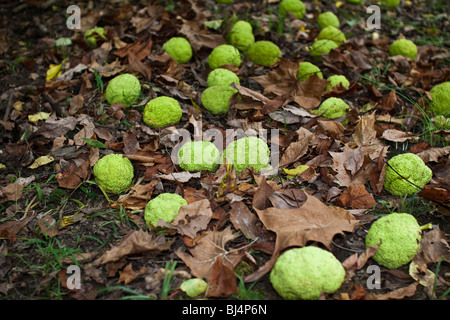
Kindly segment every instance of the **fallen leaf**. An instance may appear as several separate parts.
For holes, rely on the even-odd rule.
[[[145,231],[141,230],[135,230],[128,234],[118,245],[114,246],[103,254],[103,255],[96,260],[96,264],[104,264],[117,261],[129,255],[143,255],[145,254],[156,255],[164,251],[169,250],[174,240],[167,240],[164,235],[160,235],[156,236]]]
[[[210,220],[213,214],[211,207],[210,201],[208,199],[204,199],[182,206],[180,209],[178,214],[175,218],[171,223],[161,220],[159,220],[157,226],[165,227],[176,230],[180,235],[187,236],[193,239],[196,237],[197,233],[203,230],[207,229]]]
[[[382,138],[389,141],[398,142],[404,142],[408,140],[412,139],[416,137],[413,133],[407,132],[402,131],[394,129],[385,129],[381,137]]]
[[[233,233],[231,227],[227,227],[224,231],[206,231],[203,237],[200,238],[195,246],[189,249],[190,254],[179,250],[175,251],[176,255],[189,267],[193,276],[198,278],[209,279],[213,269],[213,267],[219,257],[222,261],[224,265],[233,271],[244,255],[243,250],[232,250],[228,251],[225,247],[228,242],[237,238],[240,233]]]
[[[373,207],[376,203],[374,197],[368,193],[364,185],[362,183],[357,185],[351,185],[336,199],[335,204],[344,207],[350,207],[353,209],[369,209]]]
[[[400,300],[405,298],[406,297],[412,297],[416,293],[417,287],[419,283],[415,282],[411,284],[411,285],[391,291],[385,294],[370,294],[366,295],[366,300]]]
[[[356,253],[352,255],[346,259],[342,262],[342,265],[346,271],[346,275],[347,279],[350,279],[355,275],[356,271],[361,270],[365,265],[369,259],[375,255],[376,251],[381,244],[382,243],[375,245],[368,248],[362,253],[360,254]]]
[[[3,187],[0,188],[0,203],[2,203],[10,201],[16,202],[22,197],[22,193],[24,186],[24,185],[16,183],[11,183],[13,184],[8,184],[7,186]]]
[[[342,234],[345,232],[352,232],[355,226],[359,224],[359,221],[353,218],[349,219],[343,217],[316,198],[305,193],[307,199],[299,208],[291,209],[285,209],[269,208],[262,210],[254,208],[263,224],[267,229],[276,233],[276,239],[275,250],[270,260],[255,272],[245,278],[245,281],[255,281],[271,270],[281,251],[289,247],[301,247],[306,245],[310,241],[316,241],[321,243],[330,248],[333,237],[337,234]]]
[[[234,268],[230,268],[227,264],[224,263],[222,258],[220,255],[214,262],[208,281],[208,286],[206,292],[206,297],[222,298],[227,297],[238,292],[236,277],[234,273]]]

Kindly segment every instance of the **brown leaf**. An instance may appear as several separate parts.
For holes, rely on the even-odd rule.
[[[284,209],[270,208],[263,210],[255,209],[261,220],[268,230],[274,231],[277,235],[277,249],[282,250],[288,247],[295,246],[305,246],[308,241],[315,241],[323,243],[326,247],[330,248],[332,239],[336,234],[343,234],[344,231],[351,232],[358,223],[356,219],[349,220],[342,217],[316,198],[305,193],[307,199],[301,207],[293,209]]]
[[[371,208],[376,204],[375,200],[372,195],[368,193],[364,185],[362,183],[357,185],[350,185],[337,199],[335,203],[340,206],[346,207],[350,207],[353,209],[367,209]]]
[[[132,255],[149,254],[156,255],[163,251],[169,250],[174,240],[168,240],[162,235],[155,236],[155,235],[142,230],[138,230],[130,233],[117,245],[113,247],[96,260],[96,263],[100,264],[104,264],[117,261],[127,256]]]
[[[448,155],[450,152],[450,146],[446,146],[448,147],[436,148],[430,148],[415,155],[419,156],[425,163],[432,162],[438,162],[439,158]]]
[[[140,267],[142,268],[138,271],[134,271],[132,267],[132,263],[130,263],[121,271],[119,271],[119,276],[118,283],[119,283],[123,282],[126,286],[128,284],[146,272],[146,267]]]
[[[211,207],[210,201],[207,199],[203,199],[189,204],[181,207],[178,214],[171,224],[167,222],[159,219],[157,226],[165,227],[175,230],[182,235],[187,236],[193,239],[195,238],[197,233],[203,230],[207,229],[210,220],[213,214]]]
[[[296,161],[304,155],[308,150],[309,145],[315,135],[305,128],[302,127],[296,132],[298,136],[298,141],[290,144],[288,148],[285,151],[280,161],[279,166],[282,167],[286,166]]]
[[[29,223],[34,217],[34,213],[33,213],[23,219],[15,221],[9,221],[4,223],[0,225],[0,237],[4,238],[8,237],[8,238],[11,243],[15,241],[16,241],[16,237],[17,233]]]
[[[419,283],[415,282],[410,285],[406,287],[400,288],[392,291],[385,294],[370,294],[366,295],[365,299],[368,300],[400,300],[405,298],[406,297],[410,297],[414,295],[416,293],[417,287]]]
[[[450,261],[450,247],[447,241],[444,232],[439,228],[439,225],[433,228],[434,229],[423,234],[419,251],[412,261],[419,265],[423,264],[436,263],[443,258],[446,261]]]
[[[429,200],[445,204],[447,203],[450,204],[450,190],[434,185],[426,185],[420,192],[419,194]]]
[[[311,109],[316,107],[321,103],[321,98],[328,81],[320,78],[316,75],[311,76],[305,81],[298,81],[297,77],[298,65],[299,64],[282,58],[276,69],[262,76],[252,77],[252,79],[259,83],[264,89],[264,95],[273,94],[277,96],[288,97],[297,103],[302,107],[306,109]]]
[[[83,108],[84,102],[84,98],[81,94],[74,96],[70,102],[69,114],[72,115],[76,114],[77,112]]]
[[[231,205],[230,216],[230,220],[232,223],[236,230],[242,231],[246,238],[254,240],[259,239],[268,239],[267,232],[264,230],[261,222],[255,214],[251,212],[245,204],[241,202],[235,202]]]
[[[234,268],[232,269],[224,263],[222,257],[219,256],[215,261],[212,267],[212,270],[208,280],[208,287],[206,292],[206,296],[209,297],[222,298],[227,297],[238,292],[236,277],[234,273]]]
[[[11,201],[15,202],[19,200],[22,196],[22,192],[24,187],[24,185],[16,183],[11,183],[13,184],[8,184],[7,186],[0,188],[0,203],[5,203],[3,202]]]
[[[175,251],[176,255],[190,268],[193,276],[198,278],[209,279],[214,265],[219,257],[221,258],[224,265],[230,269],[233,270],[241,260],[244,254],[238,250],[228,251],[225,247],[228,242],[236,239],[239,235],[239,233],[233,233],[231,227],[227,227],[224,231],[206,231],[204,236],[198,241],[197,245],[189,249],[191,254],[186,253],[179,250]]]
[[[408,140],[412,139],[416,137],[413,133],[407,132],[402,131],[394,129],[385,129],[381,137],[382,138],[390,141],[397,142],[404,142]]]
[[[90,160],[86,160],[79,165],[77,165],[77,162],[73,161],[70,166],[68,170],[57,176],[58,178],[58,182],[59,186],[63,188],[74,189],[78,188],[78,186],[89,178],[91,172],[90,169]]]
[[[356,253],[352,255],[342,262],[342,265],[346,271],[348,280],[349,279],[351,279],[357,271],[363,268],[369,259],[375,255],[376,251],[381,244],[377,244],[368,248],[362,253],[360,254]]]

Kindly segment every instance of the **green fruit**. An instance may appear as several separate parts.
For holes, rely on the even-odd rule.
[[[317,19],[317,23],[318,23],[320,29],[323,29],[328,26],[332,26],[337,28],[340,26],[340,22],[338,18],[333,12],[329,11],[325,12],[324,12],[318,15]]]
[[[109,104],[113,104],[118,102],[125,106],[129,106],[136,101],[137,101],[141,93],[141,86],[139,81],[134,75],[126,73],[121,75],[117,76],[110,81],[106,89],[105,97]]]
[[[321,71],[318,67],[313,64],[309,62],[300,62],[299,65],[299,69],[297,73],[297,79],[300,81],[304,81],[308,79],[312,74],[316,74],[319,78],[323,78]]]
[[[409,58],[413,61],[414,61],[416,56],[417,56],[417,46],[411,40],[405,39],[400,39],[395,41],[390,45],[389,50],[389,54],[392,56],[400,55]]]
[[[383,5],[388,8],[395,8],[400,4],[400,0],[383,0],[382,2],[382,6]]]
[[[335,49],[339,47],[334,41],[323,39],[324,40],[319,40],[314,43],[310,48],[310,53],[313,58],[318,61],[322,61],[322,54],[327,54],[333,49]]]
[[[346,41],[346,38],[343,32],[337,28],[333,26],[327,26],[321,30],[316,39],[319,40],[324,40],[324,39],[333,41],[339,46]]]
[[[432,97],[432,102],[429,108],[431,111],[438,115],[449,116],[450,114],[450,82],[448,81],[434,86],[430,91],[431,99]]]
[[[180,37],[172,37],[163,45],[162,49],[176,61],[180,64],[187,63],[192,57],[193,51],[192,53],[192,48],[189,42],[186,38]]]
[[[187,202],[184,198],[177,194],[171,193],[163,193],[148,202],[145,209],[144,217],[146,222],[150,230],[151,226],[156,227],[159,220],[160,219],[170,223],[174,220],[182,206],[187,205]]]
[[[406,264],[412,260],[416,255],[420,247],[421,237],[421,229],[415,218],[411,214],[403,213],[393,213],[382,217],[375,221],[371,226],[368,232],[365,240],[365,244],[367,248],[381,243],[373,258],[377,263],[390,269],[394,269]]]
[[[223,153],[223,159],[229,164],[233,164],[237,173],[241,172],[247,168],[252,167],[257,172],[261,171],[264,168],[269,168],[268,164],[270,159],[270,151],[267,143],[259,138],[251,136],[252,137],[245,137],[229,143]]]
[[[270,66],[280,61],[282,54],[280,49],[277,45],[270,41],[261,40],[256,42],[249,48],[248,53],[248,57],[256,64],[263,66]]]
[[[302,19],[306,12],[306,8],[303,2],[299,0],[282,0],[279,6],[279,10],[280,14],[284,17],[286,17],[288,12],[292,13],[297,19]]]
[[[208,87],[217,86],[227,86],[232,84],[233,83],[240,84],[240,80],[238,76],[233,72],[227,69],[222,68],[219,68],[212,70],[209,74],[207,78],[207,83]]]
[[[220,153],[216,146],[212,143],[208,141],[189,141],[182,146],[178,152],[178,161],[179,165],[183,170],[190,171],[215,171],[219,164],[220,157]]]
[[[238,90],[229,86],[212,86],[204,90],[201,96],[201,100],[203,107],[214,115],[227,114],[230,104],[230,100],[233,95],[238,92]]]
[[[326,86],[325,90],[328,90],[337,85],[340,83],[344,88],[348,88],[350,85],[350,83],[346,77],[342,75],[333,75],[326,79],[331,82]]]
[[[227,35],[227,39],[228,43],[234,46],[239,50],[245,53],[255,41],[255,37],[254,37],[251,24],[245,21],[237,21],[232,27],[230,31]]]
[[[162,96],[153,99],[149,101],[146,105],[144,109],[143,117],[143,121],[149,126],[155,128],[160,128],[175,124],[179,122],[182,116],[182,111],[179,102],[171,97]]]
[[[335,119],[337,118],[344,117],[348,114],[345,112],[349,109],[350,109],[349,105],[342,100],[342,99],[334,97],[330,97],[323,102],[322,103],[319,107],[318,112],[320,115],[321,113],[323,117],[331,119]],[[342,123],[344,125],[349,122],[346,118]]]
[[[270,280],[273,287],[282,298],[286,300],[317,300],[322,293],[333,293],[339,289],[343,282],[345,277],[345,270],[342,265],[331,252],[325,250],[314,246],[308,246],[306,247],[290,249],[280,255],[270,273]]]
[[[432,171],[423,161],[420,157],[412,153],[405,153],[394,156],[390,159],[386,167],[385,174],[384,188],[393,195],[410,195],[418,192],[432,179]]]
[[[231,45],[224,44],[217,47],[213,49],[208,58],[208,62],[211,69],[215,69],[224,65],[230,64],[235,66],[239,67],[241,63],[241,58],[239,50],[235,47]]]
[[[130,160],[121,154],[110,154],[99,159],[93,168],[93,173],[97,184],[107,193],[119,194],[127,190],[131,185],[134,175],[134,169]]]

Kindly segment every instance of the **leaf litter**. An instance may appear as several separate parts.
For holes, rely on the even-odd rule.
[[[296,77],[298,62],[308,59],[307,45],[313,40],[315,31],[311,13],[306,23],[291,16],[285,21],[283,36],[268,27],[274,17],[261,2],[238,1],[223,10],[222,18],[247,12],[250,20],[261,25],[255,32],[260,39],[272,39],[283,51],[282,61],[270,68],[255,66],[246,57],[241,68],[232,68],[243,80],[236,87],[242,99],[233,101],[228,116],[215,118],[201,110],[200,96],[206,85],[208,53],[217,46],[226,43],[225,30],[205,27],[205,23],[216,18],[218,5],[212,1],[176,2],[171,10],[156,0],[145,6],[118,1],[113,4],[100,2],[82,13],[82,32],[66,30],[63,18],[54,11],[49,21],[61,25],[53,33],[44,32],[46,24],[38,19],[40,28],[34,30],[27,22],[22,36],[13,33],[19,22],[9,30],[0,25],[0,74],[2,81],[10,75],[6,71],[14,50],[25,57],[17,66],[17,73],[4,83],[0,99],[5,105],[0,124],[3,145],[0,149],[0,195],[1,223],[0,295],[16,299],[48,297],[43,285],[59,279],[65,295],[73,299],[120,298],[122,293],[101,294],[100,288],[122,284],[152,298],[160,297],[162,282],[167,274],[164,263],[177,260],[173,298],[189,299],[175,290],[185,278],[202,278],[208,282],[205,298],[230,298],[238,293],[238,276],[248,283],[256,282],[266,299],[278,299],[267,277],[278,256],[288,248],[315,245],[330,250],[339,258],[347,272],[345,284],[331,299],[373,300],[437,298],[436,289],[443,293],[448,285],[449,182],[448,159],[448,130],[434,130],[431,135],[444,143],[433,145],[425,141],[421,123],[426,120],[418,109],[425,106],[431,86],[449,79],[448,50],[443,46],[421,45],[415,61],[386,55],[389,41],[397,36],[399,29],[373,37],[357,24],[344,26],[346,32],[355,34],[347,42],[323,57],[321,68],[327,75],[344,73],[350,80],[350,87],[337,86],[325,91],[328,81],[314,75],[301,83]],[[384,290],[369,290],[365,285],[369,275],[360,271],[374,265],[371,259],[377,248],[364,248],[364,236],[376,214],[408,206],[383,191],[385,163],[391,155],[410,150],[419,156],[433,169],[433,180],[417,195],[428,201],[428,214],[414,213],[423,225],[432,221],[433,229],[424,233],[420,251],[409,267],[383,271]],[[236,176],[234,169],[224,164],[215,173],[183,172],[173,162],[168,151],[176,146],[170,135],[182,127],[195,135],[195,122],[201,120],[203,130],[211,129],[223,132],[229,128],[245,130],[280,129],[277,141],[280,151],[280,172],[268,179],[248,169]],[[76,261],[84,268],[83,283],[81,290],[69,290],[64,270],[75,261],[64,251],[60,252],[61,261],[54,273],[48,272],[36,281],[38,289],[14,296],[13,289],[32,277],[32,271],[15,267],[17,254],[24,262],[45,263],[44,248],[29,241],[36,238],[55,250],[77,246]],[[110,152],[121,152],[133,162],[137,179],[129,191],[115,198],[104,197],[93,181],[92,167],[99,158]],[[157,130],[141,124],[143,105],[161,93],[179,99],[183,109],[183,118],[179,125]],[[176,192],[188,200],[173,223],[158,222],[161,233],[147,229],[143,217],[145,204],[161,192]],[[140,78],[143,88],[142,101],[128,110],[119,104],[106,106],[102,95],[109,79],[124,72],[131,72]],[[161,46],[168,38],[177,34],[186,36],[194,49],[194,58],[187,64],[179,65],[161,50]],[[349,124],[344,126],[341,119],[325,119],[311,112],[327,97],[342,97],[353,107],[348,114]],[[105,26],[106,39],[100,39],[97,48],[88,48],[81,33],[99,25]],[[32,1],[22,8],[10,3],[0,9],[6,12],[16,9],[24,18],[43,11],[43,1]],[[405,6],[390,15],[420,15],[425,8]],[[335,5],[306,2],[308,11],[333,9]],[[71,36],[72,50],[56,45],[56,39]],[[62,69],[51,79],[45,80],[49,64]],[[356,8],[344,3],[344,9],[351,13]],[[28,51],[23,41],[33,41],[33,46]],[[30,121],[29,116],[43,116],[37,119]]]

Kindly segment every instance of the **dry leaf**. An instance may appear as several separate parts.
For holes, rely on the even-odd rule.
[[[219,257],[221,258],[224,265],[233,271],[244,255],[244,253],[237,250],[228,251],[225,247],[228,242],[236,239],[239,235],[239,233],[233,233],[231,227],[227,227],[224,231],[207,231],[204,236],[199,239],[196,246],[189,248],[190,254],[179,250],[175,251],[177,255],[191,270],[192,275],[198,278],[209,279],[214,265]]]
[[[375,204],[375,200],[372,195],[368,193],[364,185],[362,183],[357,185],[350,185],[337,199],[335,203],[337,205],[345,207],[350,207],[353,209],[368,209],[372,208]]]
[[[390,141],[397,142],[404,142],[408,140],[412,139],[416,137],[413,133],[400,131],[401,130],[391,129],[385,129],[381,137],[382,138]]]
[[[163,251],[169,250],[174,240],[168,240],[162,235],[156,236],[145,231],[138,230],[130,233],[117,245],[113,247],[96,260],[96,263],[100,264],[104,264],[117,261],[129,255],[148,254],[156,255]]]
[[[206,230],[209,222],[213,214],[210,201],[207,199],[203,199],[189,204],[181,207],[178,214],[174,220],[170,223],[159,219],[157,226],[164,227],[175,230],[181,235],[189,237],[193,239],[196,237],[197,233],[203,230]]]

